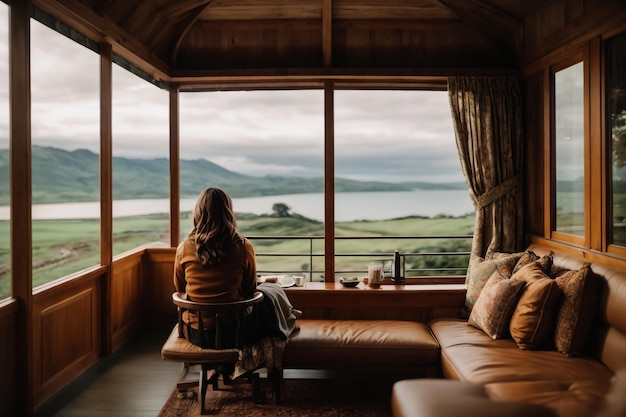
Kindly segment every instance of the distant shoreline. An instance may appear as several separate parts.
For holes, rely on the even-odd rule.
[[[467,190],[416,190],[410,191],[376,192],[355,192],[335,193],[335,221],[382,220],[411,217],[430,217],[445,216],[456,217],[471,213],[474,209]],[[324,198],[322,193],[304,193],[242,198],[233,198],[234,211],[239,213],[272,214],[274,203],[282,203],[288,205],[291,213],[297,213],[310,219],[324,221]],[[100,217],[100,202],[95,202],[83,203],[43,204],[33,205],[32,214],[33,220],[90,219]],[[113,218],[165,213],[169,213],[170,199],[136,199],[134,200],[114,200]],[[186,213],[192,210],[195,203],[195,198],[180,200],[180,212]],[[8,220],[10,213],[9,206],[0,206],[0,220]]]

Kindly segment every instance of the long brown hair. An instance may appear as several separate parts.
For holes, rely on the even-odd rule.
[[[221,189],[211,187],[202,191],[197,200],[193,214],[193,227],[189,234],[190,239],[196,250],[197,257],[203,265],[215,265],[223,260],[243,241],[237,230],[235,217],[232,207],[232,201],[229,195]]]

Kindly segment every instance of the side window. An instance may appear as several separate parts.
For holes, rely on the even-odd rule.
[[[143,245],[157,242],[170,245],[169,230],[169,109],[168,92],[158,87],[115,63],[113,67],[112,94],[113,200],[113,252],[114,256]]]
[[[610,242],[620,246],[626,246],[626,75],[626,33],[608,40],[606,44],[606,50],[607,60],[606,64],[607,78],[607,91],[609,120],[608,125],[611,146],[612,164],[612,187],[610,193],[612,201],[610,208],[613,214],[609,216],[611,224]]]
[[[585,119],[584,102],[584,65],[582,61],[554,72],[554,125],[553,140],[555,156],[555,179],[554,183],[555,189],[554,195],[555,231],[581,237],[585,237],[584,168]]]
[[[9,81],[8,20],[8,6],[0,1],[0,300],[11,296],[11,264],[10,233],[9,186],[9,130]]]
[[[66,36],[32,19],[31,23],[32,159],[32,249],[33,287],[82,270],[100,264],[99,155],[100,124],[99,119],[99,58],[98,54]],[[67,35],[78,36],[75,32],[67,30]]]

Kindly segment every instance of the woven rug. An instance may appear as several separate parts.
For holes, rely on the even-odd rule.
[[[391,417],[391,390],[394,381],[388,381],[377,379],[285,379],[282,384],[280,405],[272,405],[270,386],[265,380],[261,384],[261,390],[264,391],[267,399],[266,404],[254,404],[251,385],[221,386],[218,391],[208,390],[206,402],[209,415],[225,417],[252,417],[279,416],[304,417]],[[161,411],[158,417],[193,417],[200,416],[200,408],[197,397],[197,389],[193,388],[181,394],[175,389]]]

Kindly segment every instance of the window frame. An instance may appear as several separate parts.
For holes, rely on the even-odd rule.
[[[626,36],[626,31],[622,31],[603,38],[601,42],[601,50],[600,59],[602,67],[600,75],[603,81],[600,91],[601,97],[601,102],[603,106],[602,113],[602,143],[605,150],[604,161],[607,167],[602,171],[605,176],[604,182],[606,189],[606,197],[602,199],[605,218],[603,225],[603,230],[605,230],[605,240],[603,250],[609,254],[621,257],[626,258],[626,246],[613,243],[613,223],[612,219],[613,215],[613,163],[612,158],[613,152],[613,148],[610,142],[612,141],[611,115],[609,112],[611,95],[609,90],[611,78],[608,75],[607,61],[608,57],[606,43],[613,38],[620,36]]]
[[[549,156],[548,161],[550,175],[545,179],[548,181],[546,206],[550,208],[547,212],[548,238],[584,247],[590,247],[591,219],[590,213],[591,209],[590,192],[590,161],[589,155],[590,151],[589,112],[589,66],[588,51],[580,50],[549,67],[549,75],[550,112],[549,121]],[[557,163],[556,156],[556,106],[555,75],[560,71],[568,68],[579,63],[583,63],[583,140],[584,144],[583,157],[584,166],[583,171],[584,180],[583,187],[584,213],[584,236],[579,236],[556,230],[556,193],[556,167]]]

